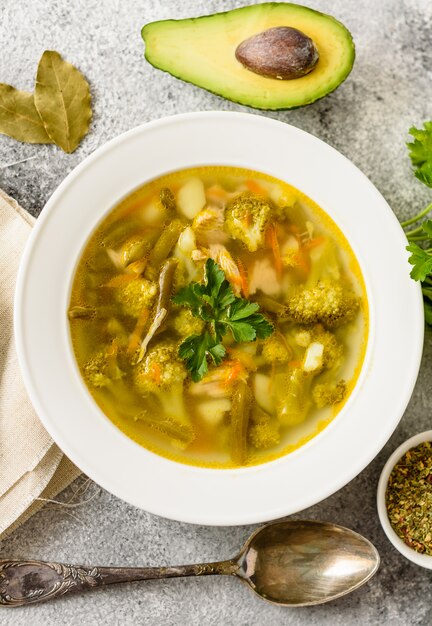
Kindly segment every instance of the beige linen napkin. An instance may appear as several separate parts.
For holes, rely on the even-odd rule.
[[[15,348],[13,334],[13,303],[16,277],[22,252],[34,221],[15,201],[0,190],[0,539],[14,529],[44,505],[44,499],[52,499],[81,473],[63,454],[44,429],[35,412],[26,393],[22,380]]]

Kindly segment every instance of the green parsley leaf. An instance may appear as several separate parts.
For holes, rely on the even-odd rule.
[[[204,277],[205,291],[207,295],[211,298],[215,303],[219,295],[219,292],[224,281],[228,283],[225,278],[225,274],[219,267],[212,259],[208,259],[205,266]]]
[[[432,187],[432,121],[424,122],[424,129],[419,129],[412,127],[408,132],[413,136],[414,141],[410,143],[407,143],[411,160],[415,171],[415,175],[418,179],[429,187]]]
[[[220,310],[226,309],[228,306],[236,300],[236,298],[229,282],[226,280],[221,286],[219,293],[218,302],[218,306]]]
[[[255,313],[248,318],[248,322],[255,328],[257,338],[262,339],[269,337],[274,331],[273,325],[261,314]]]
[[[259,309],[259,305],[253,302],[249,302],[246,300],[239,298],[237,298],[230,307],[229,312],[229,319],[233,321],[243,319],[248,317],[254,313]]]
[[[221,343],[218,343],[213,345],[209,345],[207,350],[208,354],[212,359],[215,365],[219,365],[222,361],[226,353],[226,349],[225,348]]]
[[[242,298],[236,297],[229,282],[225,279],[225,274],[212,259],[208,259],[205,266],[203,284],[192,282],[172,298],[173,302],[181,306],[188,306],[193,314],[207,322],[207,328],[202,335],[192,335],[183,341],[179,349],[179,356],[186,361],[186,367],[190,371],[194,381],[199,381],[208,372],[208,362],[212,361],[215,365],[219,365],[227,352],[221,341],[229,330],[236,342],[245,342],[267,337],[273,333],[273,327],[259,311],[259,305]]]
[[[432,255],[415,243],[410,243],[406,248],[411,254],[408,260],[413,267],[410,274],[413,279],[417,281],[424,281],[427,276],[432,272]]]
[[[183,306],[187,306],[194,310],[198,311],[202,304],[202,300],[203,290],[202,285],[192,281],[189,285],[180,290],[177,294],[173,296],[172,301],[176,304]]]
[[[216,365],[219,365],[225,355],[225,350],[224,346],[213,339],[207,331],[202,335],[192,335],[183,341],[179,348],[179,356],[186,361],[186,367],[191,372],[192,378],[195,382],[201,380],[208,370],[207,356],[209,356]]]
[[[245,321],[234,321],[232,322],[227,322],[226,324],[230,330],[236,342],[245,342],[254,341],[256,338],[256,330],[252,325]]]
[[[231,331],[235,340],[241,342],[253,341],[257,338],[264,338],[270,336],[273,331],[273,327],[262,314],[255,312],[259,309],[259,305],[237,297],[234,302],[229,308],[227,315],[227,319],[222,322],[227,325]]]

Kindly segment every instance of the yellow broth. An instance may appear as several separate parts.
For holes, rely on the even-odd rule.
[[[311,439],[331,421],[346,402],[359,376],[366,348],[368,329],[368,306],[362,273],[348,241],[329,216],[308,197],[288,184],[258,172],[231,167],[217,166],[182,170],[161,177],[142,186],[117,205],[92,234],[79,261],[72,287],[69,315],[71,335],[77,363],[87,388],[103,412],[119,429],[145,448],[172,460],[205,467],[224,468],[263,463],[285,455]],[[178,354],[178,347],[191,331],[202,335],[204,322],[169,300],[167,317],[142,354],[139,347],[149,331],[157,308],[160,272],[167,257],[175,260],[169,297],[192,281],[202,282],[206,258],[213,258],[223,270],[237,296],[258,302],[261,312],[275,327],[271,338],[236,344],[228,333],[222,341],[228,354],[219,366],[208,362],[208,373],[200,382],[193,382]],[[254,206],[263,202],[271,206],[270,218],[256,229],[256,215],[246,207],[239,219],[232,206],[247,201]],[[250,395],[241,429],[233,423],[232,407],[241,388]],[[171,190],[175,203],[170,202],[161,202],[161,190]],[[232,453],[235,446],[241,445],[242,454]]]

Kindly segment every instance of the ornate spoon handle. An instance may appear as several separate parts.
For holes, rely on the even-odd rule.
[[[33,560],[24,561],[0,560],[0,606],[10,607],[26,605],[55,598],[71,592],[84,591],[111,584],[163,578],[210,575],[232,575],[237,573],[239,567],[235,560],[173,567],[122,568],[118,567],[93,567],[77,566]]]

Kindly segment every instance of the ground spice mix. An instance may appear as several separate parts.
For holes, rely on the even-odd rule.
[[[424,442],[409,450],[394,467],[390,475],[386,492],[386,504],[390,523],[397,534],[406,544],[418,552],[432,555],[432,442]]]

